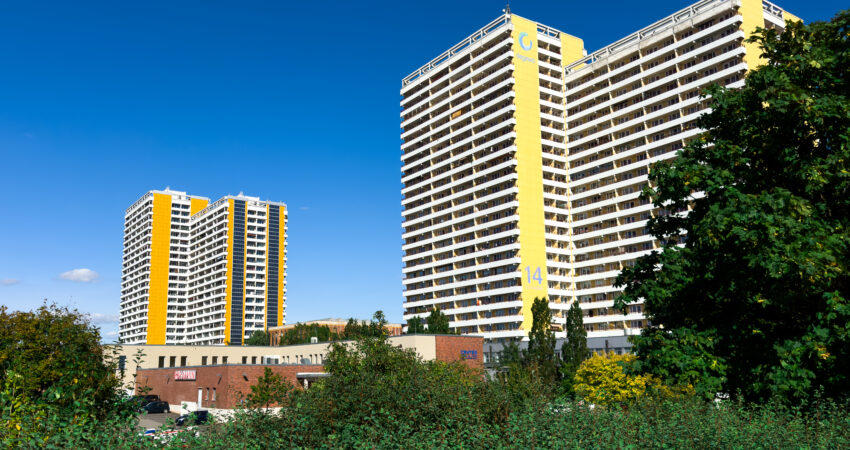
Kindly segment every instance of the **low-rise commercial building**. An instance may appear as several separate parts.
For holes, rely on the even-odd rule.
[[[119,357],[119,369],[123,369],[124,385],[136,389],[147,387],[150,394],[157,394],[176,411],[183,405],[188,405],[187,409],[212,407],[226,409],[235,407],[261,375],[266,367],[296,385],[304,386],[325,375],[323,364],[331,345],[327,343],[275,347],[271,346],[238,346],[126,345],[117,349]],[[473,368],[482,369],[484,364],[483,338],[479,336],[435,335],[402,335],[388,338],[391,344],[406,349],[412,349],[424,360],[435,360],[447,362],[459,361]],[[141,362],[135,363],[138,352],[142,353]]]

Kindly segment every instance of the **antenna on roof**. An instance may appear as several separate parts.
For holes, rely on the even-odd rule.
[[[508,2],[505,9],[501,10],[507,15],[509,15],[511,14],[510,10],[510,6],[509,2]]]

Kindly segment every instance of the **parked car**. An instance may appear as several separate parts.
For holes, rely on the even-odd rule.
[[[149,413],[166,413],[170,412],[170,408],[168,402],[157,401],[153,401],[143,406],[143,410]]]
[[[192,424],[198,424],[196,425],[207,423],[210,417],[208,411],[204,410],[200,410],[194,412],[187,415],[182,415],[176,419],[175,424],[178,426],[182,426]]]
[[[156,402],[160,401],[159,395],[152,394],[150,395],[144,395],[146,396],[137,395],[132,397],[132,401],[138,403],[139,407],[143,407],[152,402]]]

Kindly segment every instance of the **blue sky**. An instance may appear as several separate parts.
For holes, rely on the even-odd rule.
[[[124,209],[148,190],[169,187],[212,198],[239,192],[289,204],[288,323],[326,317],[366,317],[381,308],[392,321],[401,321],[399,80],[499,15],[505,1],[359,2],[312,1],[289,4],[282,2],[31,2],[0,3],[0,303],[12,309],[32,309],[45,298],[92,314],[107,337],[117,330]],[[587,51],[595,50],[688,5],[686,1],[533,2],[514,1],[512,11],[584,39]],[[782,1],[779,5],[809,21],[829,19],[842,6],[838,1]]]

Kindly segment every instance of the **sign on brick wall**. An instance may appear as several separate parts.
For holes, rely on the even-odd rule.
[[[461,360],[477,360],[478,358],[478,351],[476,350],[461,350]]]
[[[196,370],[179,370],[174,372],[174,381],[192,381],[196,380]]]

